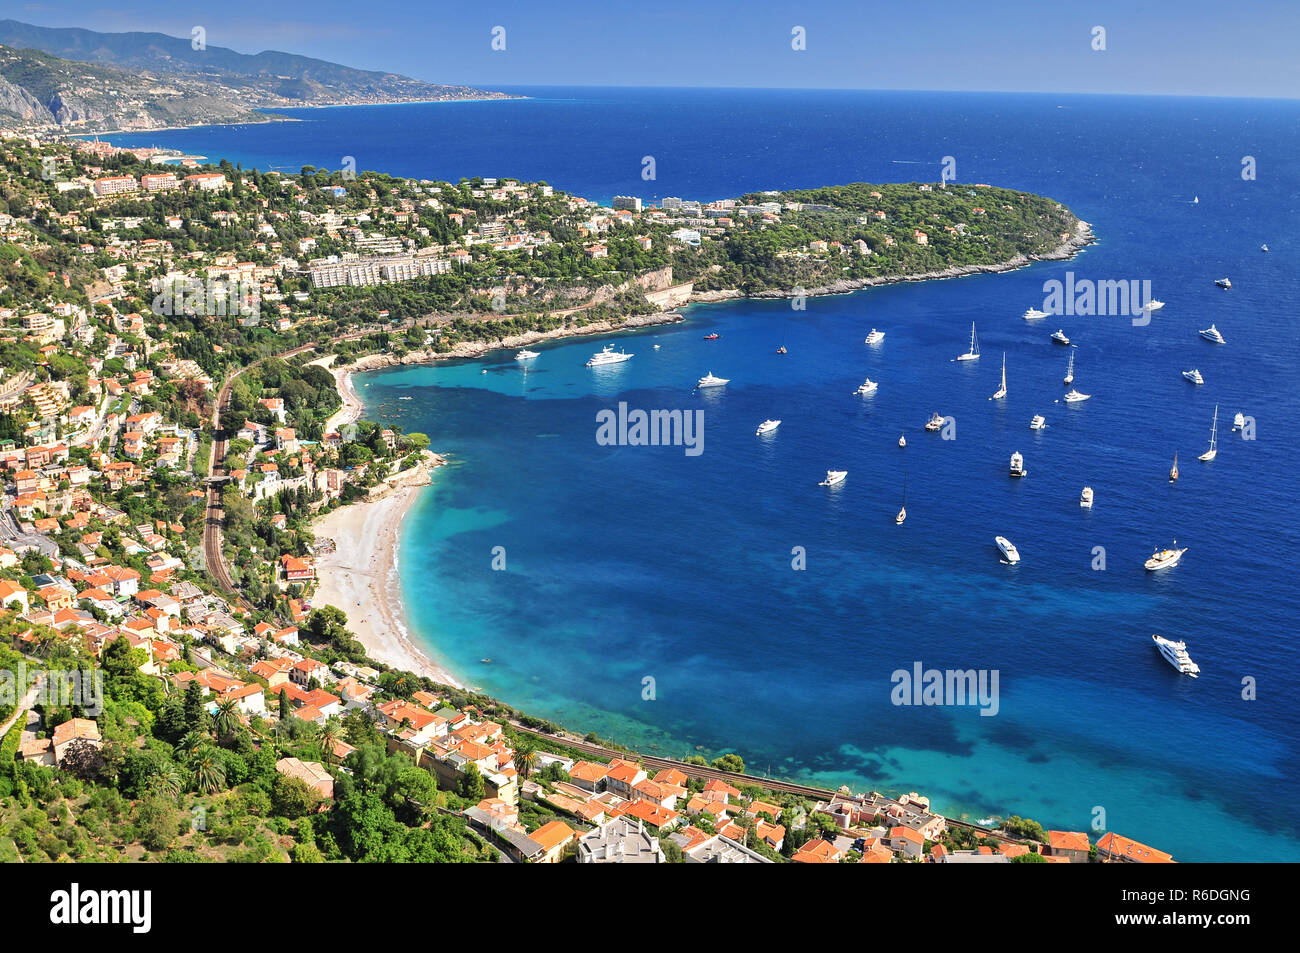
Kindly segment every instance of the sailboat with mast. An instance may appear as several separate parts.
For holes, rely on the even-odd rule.
[[[1218,406],[1216,403],[1212,425],[1211,437],[1209,448],[1197,458],[1200,460],[1206,462],[1214,460],[1217,454],[1217,412]]]
[[[907,480],[905,472],[903,490],[903,499],[902,504],[896,518],[896,524],[901,525],[905,520],[907,515],[905,506],[906,500],[906,492]]]
[[[1003,357],[1001,383],[999,389],[991,396],[990,400],[996,400],[1004,398],[1008,392],[1006,380],[1005,359],[1005,351]]]
[[[1064,378],[1064,384],[1069,385],[1073,384],[1074,378],[1073,368],[1074,366],[1074,349],[1071,349],[1068,362],[1066,374]]]
[[[975,323],[972,321],[971,334],[971,341],[969,351],[956,357],[956,361],[961,362],[977,360],[980,357],[978,340],[976,332]]]
[[[1179,478],[1178,459],[1178,455],[1176,451],[1172,467],[1169,472],[1169,480],[1171,483],[1177,481]]]

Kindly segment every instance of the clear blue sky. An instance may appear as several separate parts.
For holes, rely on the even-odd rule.
[[[79,26],[104,31],[146,30],[187,37],[195,24],[206,28],[209,43],[248,52],[277,48],[359,67],[403,73],[426,81],[480,85],[651,85],[988,90],[1300,97],[1300,0],[1104,0],[1084,3],[1073,0],[803,0],[794,3],[759,0],[495,0],[491,3],[436,0],[316,0],[310,3],[233,0],[195,4],[165,0],[133,0],[123,8],[96,0],[22,0],[5,4],[5,16],[46,26]],[[506,51],[491,50],[491,30],[498,25],[506,28]],[[791,29],[805,27],[807,50],[791,50]],[[1093,26],[1106,28],[1106,51],[1091,49]]]

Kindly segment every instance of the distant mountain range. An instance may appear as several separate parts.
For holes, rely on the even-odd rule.
[[[0,120],[18,120],[22,125],[57,126],[73,132],[124,128],[143,129],[211,122],[241,122],[263,118],[253,110],[280,107],[410,101],[508,98],[506,94],[462,86],[429,84],[396,74],[360,70],[304,56],[272,51],[250,55],[214,45],[195,50],[191,40],[157,33],[105,33],[73,28],[46,28],[6,19],[0,22]]]

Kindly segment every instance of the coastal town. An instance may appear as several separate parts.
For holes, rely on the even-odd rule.
[[[662,759],[551,724],[463,686],[403,636],[383,593],[401,514],[446,460],[434,451],[436,437],[367,420],[348,379],[355,369],[476,354],[555,337],[677,319],[677,306],[727,297],[824,293],[935,274],[1014,268],[1035,256],[1064,255],[1091,236],[1056,202],[989,186],[859,185],[712,200],[614,198],[608,206],[540,184],[489,177],[450,183],[305,167],[298,173],[263,172],[15,129],[0,130],[0,607],[0,859],[38,861],[114,859],[590,863],[1166,863],[1170,855],[1107,830],[1047,830],[1028,818],[945,818],[922,793],[830,791],[747,773],[740,752]]]

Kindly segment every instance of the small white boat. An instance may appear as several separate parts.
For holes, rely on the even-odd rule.
[[[1213,417],[1210,444],[1208,449],[1197,458],[1205,462],[1213,461],[1217,455],[1217,411],[1218,405],[1216,404]]]
[[[871,381],[868,377],[859,387],[855,392],[856,395],[863,396],[869,395],[875,392],[878,387],[878,382]]]
[[[514,358],[515,361],[524,361],[536,358],[539,356],[539,352],[536,352],[525,349],[517,353]]]
[[[1165,302],[1156,299],[1152,299],[1143,306],[1141,310],[1150,313],[1165,307]]]
[[[905,520],[907,515],[905,506],[906,500],[906,474],[905,474],[903,490],[903,499],[898,513],[896,516],[896,525],[901,525]]]
[[[1178,456],[1176,451],[1172,466],[1169,472],[1169,482],[1173,483],[1179,479]]]
[[[1189,381],[1197,385],[1202,385],[1204,381],[1202,376],[1198,369],[1193,368],[1189,370],[1182,372],[1182,376]]]
[[[1024,312],[1022,316],[1025,320],[1036,320],[1044,318],[1048,316],[1049,312],[1039,310],[1032,307]]]
[[[971,338],[970,349],[965,353],[958,356],[955,361],[961,362],[977,360],[979,357],[979,346],[974,321],[971,330]]]
[[[1201,330],[1197,333],[1204,339],[1213,343],[1220,344],[1224,344],[1225,340],[1221,333],[1213,323],[1209,328]]]
[[[996,400],[1005,398],[1008,392],[1006,381],[1005,358],[1005,352],[1003,358],[1001,382],[999,389],[991,396],[990,400]]]
[[[906,445],[905,435],[900,434],[898,445],[900,448],[904,448]],[[1240,413],[1238,416],[1241,417]]]
[[[1070,339],[1065,334],[1062,329],[1059,329],[1051,335],[1051,340],[1055,343],[1068,346],[1070,343]]]
[[[1176,539],[1170,548],[1157,551],[1144,563],[1146,571],[1156,571],[1177,566],[1187,548],[1177,549]]]
[[[1082,490],[1079,503],[1082,508],[1092,508],[1094,497],[1094,492],[1092,486],[1085,486]]]
[[[1227,277],[1215,280],[1215,284],[1226,291],[1232,287],[1231,281]]]
[[[661,348],[661,345],[657,344],[653,344],[653,349],[657,350]]]
[[[866,337],[863,344],[872,345],[879,344],[884,340],[885,332],[872,328],[870,332]]]
[[[925,425],[925,430],[931,432],[936,432],[942,429],[944,422],[944,418],[936,411]]]
[[[1006,561],[1011,564],[1017,564],[1020,560],[1020,555],[1014,544],[1003,536],[995,536],[995,543],[1004,556]]]
[[[1194,196],[1193,203],[1191,204],[1199,204],[1199,196]]]
[[[1152,639],[1162,656],[1179,672],[1193,678],[1198,678],[1200,671],[1199,666],[1190,658],[1184,641],[1175,641],[1153,634]]]
[[[703,388],[718,387],[726,385],[730,379],[716,377],[710,371],[706,376],[699,379],[696,386],[698,388]]]
[[[1234,417],[1232,429],[1234,432],[1243,430],[1246,424],[1245,417],[1241,412],[1237,412]]]
[[[1031,430],[1039,430],[1046,429],[1045,417],[1042,415],[1034,415],[1031,420],[1030,427]]]
[[[822,486],[829,487],[841,484],[845,479],[847,475],[847,471],[840,471],[828,470],[825,479],[817,485]]]
[[[1012,477],[1022,477],[1026,475],[1027,471],[1024,466],[1024,462],[1022,454],[1017,451],[1011,455],[1009,467],[1009,472]]]
[[[1261,251],[1266,253],[1269,252],[1269,248],[1267,244],[1266,243],[1261,245]]]
[[[761,436],[776,431],[781,424],[781,420],[777,419],[768,419],[759,425],[756,431],[756,435]]]
[[[1072,389],[1063,396],[1063,400],[1068,403],[1082,402],[1088,400],[1092,395],[1079,392],[1077,389]]]

